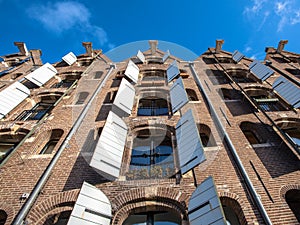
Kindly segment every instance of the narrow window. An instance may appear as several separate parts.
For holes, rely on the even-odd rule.
[[[50,140],[43,148],[40,153],[41,154],[51,154],[53,151],[55,147],[58,142],[58,140]]]
[[[89,93],[87,92],[80,92],[78,96],[78,98],[75,104],[75,105],[79,105],[83,104],[87,97],[88,97]]]

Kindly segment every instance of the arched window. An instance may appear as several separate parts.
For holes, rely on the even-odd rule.
[[[226,101],[229,100],[237,100],[241,98],[241,95],[239,91],[231,89],[225,88],[220,88],[219,91],[220,96]]]
[[[4,225],[7,219],[7,214],[4,210],[0,210],[0,225]]]
[[[143,74],[142,77],[143,75],[142,81],[151,81],[160,80],[164,80],[166,79],[165,72],[164,70],[149,70],[148,72],[148,70],[141,73]]]
[[[220,199],[225,217],[228,225],[237,225],[244,224],[245,218],[245,216],[241,207],[239,203],[234,199],[229,197],[224,196],[223,195]]]
[[[173,175],[174,169],[173,149],[172,142],[172,136],[170,131],[166,129],[158,127],[151,127],[145,128],[136,131],[133,141],[129,171],[127,174],[127,179],[141,179],[158,178],[169,177]]]
[[[190,102],[191,101],[198,101],[198,98],[196,93],[195,90],[187,88],[186,87],[186,92],[188,96]]]
[[[203,146],[205,147],[209,147],[216,146],[216,143],[214,138],[211,132],[211,130],[208,125],[202,124],[197,124],[198,129],[201,141]]]
[[[137,114],[139,116],[155,116],[168,115],[169,113],[169,105],[167,100],[168,98],[168,92],[164,90],[157,90],[147,89],[149,90],[144,90],[140,95]]]
[[[300,221],[300,190],[298,190],[292,189],[287,192],[285,196],[286,201],[290,208],[292,210],[296,217],[299,223]]]
[[[240,126],[241,129],[247,139],[250,143],[251,145],[258,144],[262,143],[262,139],[258,135],[257,128],[258,130],[258,125],[254,124],[256,123],[248,122],[242,122]]]
[[[60,139],[63,134],[63,130],[59,129],[56,129],[52,130],[49,137],[48,136],[48,140],[44,146],[41,150],[39,154],[51,154],[56,146]],[[46,136],[48,134],[43,134],[43,136]]]
[[[230,81],[226,76],[223,71],[217,70],[207,69],[206,72],[207,75],[210,80],[213,84],[214,85],[220,85],[229,83]]]
[[[75,104],[76,105],[80,105],[84,103],[89,94],[88,92],[80,92],[78,95],[77,100]]]
[[[229,63],[227,64],[234,63],[236,62],[231,58],[229,57],[223,57],[225,56],[221,57],[217,57],[218,61],[221,63],[227,63],[225,64]]]
[[[265,111],[282,111],[286,110],[286,108],[280,100],[276,94],[272,93],[270,89],[268,89],[261,87],[248,87],[250,88],[245,88],[245,92],[254,100],[259,107]]]
[[[228,74],[235,82],[240,83],[254,83],[256,82],[254,77],[253,76],[248,70],[242,69],[229,69],[226,71]]]

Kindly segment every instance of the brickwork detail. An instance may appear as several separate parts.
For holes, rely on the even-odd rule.
[[[75,203],[77,199],[79,192],[78,188],[77,190],[73,190],[60,193],[50,197],[42,202],[34,206],[30,212],[30,213],[27,218],[27,221],[31,224],[44,224],[45,221],[52,216],[61,212],[72,210]]]
[[[133,212],[141,210],[145,211],[150,209],[161,210],[166,210],[174,212],[178,215],[180,215],[183,220],[186,220],[187,216],[186,207],[187,207],[186,203],[188,199],[187,195],[179,191],[166,187],[144,187],[130,190],[122,193],[115,198],[111,201],[113,210],[114,217],[111,224],[117,225],[121,225],[128,216]]]

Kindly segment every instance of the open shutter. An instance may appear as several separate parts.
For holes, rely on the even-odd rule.
[[[198,165],[205,160],[204,150],[196,124],[194,119],[193,114],[190,108],[180,119],[176,125],[175,130],[176,128],[176,134],[178,154],[180,167],[181,169],[181,173],[184,174],[192,169]]]
[[[139,50],[138,49],[137,57],[143,64],[145,61],[145,57],[143,53]]]
[[[201,183],[196,189],[193,193],[189,202],[188,211],[190,225],[227,225],[226,220],[223,211],[215,186],[214,182],[212,177],[209,177]]]
[[[41,86],[43,85],[54,76],[57,72],[57,71],[51,64],[47,63],[37,69],[24,77],[33,83],[40,87]]]
[[[170,55],[170,51],[168,49],[167,51],[163,57],[162,60],[163,63],[168,59]]]
[[[106,195],[100,190],[92,185],[91,185],[86,182],[84,182],[82,186],[78,197],[68,222],[68,225],[109,225],[112,216],[111,211],[112,211],[110,202]]]
[[[0,92],[0,119],[1,119],[16,107],[24,100],[30,95],[30,91],[27,87],[22,84],[18,82],[16,82],[11,85]]]
[[[139,70],[138,66],[131,60],[129,60],[127,67],[125,71],[125,75],[129,78],[135,83],[137,83],[138,80]]]
[[[176,76],[180,74],[180,73],[176,60],[174,60],[172,64],[168,67],[167,72],[167,76],[168,82],[172,81]]]
[[[242,53],[236,50],[236,52],[235,50],[233,54],[232,55],[232,59],[236,62],[238,63],[244,56]]]
[[[260,63],[259,61],[255,60],[249,66],[250,71],[258,78],[263,81],[267,79],[272,75],[274,74],[274,71],[268,67]]]
[[[125,79],[122,79],[122,80],[117,93],[114,101],[113,104],[124,111],[125,112],[130,115],[132,110],[133,104],[134,103],[135,91],[134,87]]]
[[[189,100],[186,93],[183,82],[181,77],[180,76],[173,84],[170,89],[170,95],[172,107],[172,110],[173,114],[181,108],[187,103],[189,102]]]
[[[291,105],[295,108],[299,108],[300,106],[300,88],[294,84],[289,81],[285,78],[281,76],[282,77],[277,78],[273,84],[274,85],[272,85],[275,91]]]
[[[114,113],[110,111],[100,137],[97,144],[89,166],[96,168],[98,172],[106,178],[110,180],[114,180],[119,177],[122,160],[128,129],[124,121]]]
[[[63,62],[64,61],[69,65],[71,65],[76,62],[77,58],[73,52],[71,52],[66,55],[62,57]]]

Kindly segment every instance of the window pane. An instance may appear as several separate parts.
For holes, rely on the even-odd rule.
[[[40,154],[51,154],[56,145],[58,141],[59,140],[52,140],[48,142],[41,151]]]
[[[9,155],[9,154],[14,148],[15,144],[11,143],[0,143],[0,163],[4,160],[7,155]]]

